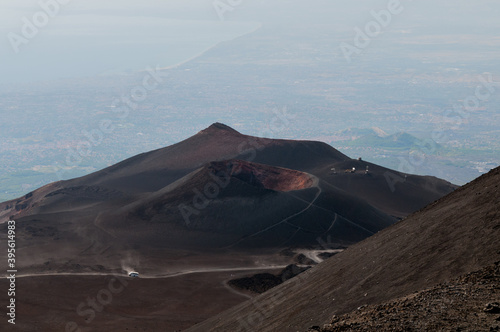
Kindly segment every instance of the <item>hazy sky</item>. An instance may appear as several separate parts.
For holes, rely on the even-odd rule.
[[[241,22],[221,21],[211,3],[206,1],[140,1],[108,1],[104,3],[97,1],[80,1],[74,0],[57,8],[49,6],[55,17],[46,16],[37,1],[24,1],[2,1],[0,5],[0,34],[2,38],[0,44],[0,55],[3,60],[0,65],[1,82],[39,80],[142,69],[148,65],[168,66],[187,60],[219,42],[231,39],[254,30],[259,26],[258,22],[245,21]],[[34,17],[41,21],[38,28],[34,23]],[[42,0],[42,3],[54,3],[56,0]],[[34,31],[31,24],[39,31]]]
[[[143,1],[117,0],[102,1],[94,0],[59,0],[59,8],[48,6],[51,15],[46,15],[41,4],[53,4],[57,0],[1,0],[0,5],[0,83],[44,80],[65,77],[83,76],[142,69],[146,66],[158,64],[168,66],[187,60],[219,42],[231,39],[254,30],[260,23],[294,29],[300,26],[310,26],[328,24],[333,41],[352,38],[354,26],[361,26],[371,19],[370,10],[383,10],[392,0],[353,1],[347,0],[326,0],[306,1],[293,0],[241,1],[239,5],[229,6],[227,0],[147,0]],[[409,31],[417,26],[430,28],[436,33],[478,33],[496,36],[500,22],[500,1],[488,0],[467,1],[421,0],[415,1],[401,0],[401,5],[406,11],[391,24],[391,29],[405,29]],[[37,18],[39,27],[36,31],[29,27]],[[220,5],[218,14],[216,4]]]

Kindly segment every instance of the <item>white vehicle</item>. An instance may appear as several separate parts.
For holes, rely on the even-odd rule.
[[[130,277],[134,277],[133,278],[139,277],[139,273],[137,272],[133,272],[135,271],[131,272],[127,275]]]

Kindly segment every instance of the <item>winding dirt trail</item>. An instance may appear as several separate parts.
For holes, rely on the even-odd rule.
[[[298,227],[287,222],[289,220],[303,213],[312,207],[318,198],[321,194],[323,190],[319,185],[319,178],[311,174],[307,173],[313,180],[313,182],[310,188],[317,188],[318,190],[313,199],[304,209],[285,218],[268,227],[245,237],[228,246],[222,249],[226,249],[231,248],[245,240],[251,238],[268,231],[284,223],[286,223],[292,226]],[[300,230],[300,227],[297,229]]]
[[[264,270],[283,269],[288,265],[268,265],[270,266],[250,267],[243,267],[221,268],[204,268],[181,271],[169,274],[159,274],[157,275],[141,274],[139,278],[144,279],[153,279],[172,278],[191,274],[204,273],[230,272],[253,271]],[[35,277],[58,276],[105,276],[126,277],[126,274],[113,273],[91,272],[74,273],[68,272],[62,272],[58,273],[56,272],[54,273],[46,273],[32,274],[16,275],[16,279],[21,278]],[[7,279],[8,275],[5,276]]]
[[[322,253],[339,253],[345,250],[343,249],[323,249],[321,250],[298,250],[297,253],[302,254],[306,257],[319,264],[320,263],[324,261],[324,259],[318,256]]]

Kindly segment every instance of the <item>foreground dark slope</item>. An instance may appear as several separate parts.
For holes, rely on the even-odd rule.
[[[500,261],[499,261],[482,269],[440,284],[434,287],[382,304],[362,307],[348,314],[332,317],[332,322],[323,326],[314,326],[308,331],[318,332],[362,331],[369,332],[392,331],[500,331]]]
[[[500,168],[497,168],[391,227],[351,247],[314,268],[270,291],[191,328],[186,331],[306,331],[310,326],[327,324],[332,316],[349,312],[361,306],[376,304],[407,295],[492,264],[500,259],[500,191]]]

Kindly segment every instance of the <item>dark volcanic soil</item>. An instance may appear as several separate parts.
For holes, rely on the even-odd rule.
[[[310,332],[316,331],[325,332],[350,331],[494,331],[500,331],[500,261],[487,267],[448,282],[442,283],[428,290],[420,291],[408,296],[378,305],[362,307],[348,314],[333,317],[331,324],[309,329]]]
[[[101,275],[53,275],[16,278],[16,325],[7,324],[5,304],[9,301],[7,294],[9,287],[8,279],[0,278],[0,302],[3,308],[0,323],[0,331],[5,332],[55,332],[59,331],[102,332],[149,332],[166,331],[170,332],[183,330],[226,309],[236,305],[249,298],[252,294],[243,294],[226,285],[228,279],[245,276],[249,272],[227,271],[228,272],[194,273],[176,277],[158,278],[130,278],[125,276]],[[66,330],[66,326],[74,322],[81,330]],[[94,310],[88,300],[94,300],[97,304]]]
[[[402,298],[490,265],[500,260],[500,168],[497,168],[396,224],[353,246],[279,286],[244,303],[189,329],[190,332],[227,331],[292,331],[304,331],[315,325],[320,326],[330,321],[332,316],[351,312],[360,306],[381,304],[396,298]],[[482,301],[474,303],[473,297],[471,304],[482,308],[490,302],[498,302],[498,298],[485,296]],[[422,304],[440,291],[422,294]],[[432,307],[424,307],[421,311],[432,313]],[[459,302],[460,294],[457,289],[457,298],[450,298]],[[454,306],[444,303],[451,310]],[[479,292],[489,290],[485,288]]]
[[[248,291],[252,293],[260,294],[265,292],[279,285],[288,280],[309,269],[311,266],[301,267],[294,264],[289,265],[278,274],[264,273],[257,274],[250,276],[242,277],[244,278],[233,279],[228,282],[228,284],[238,290]]]

